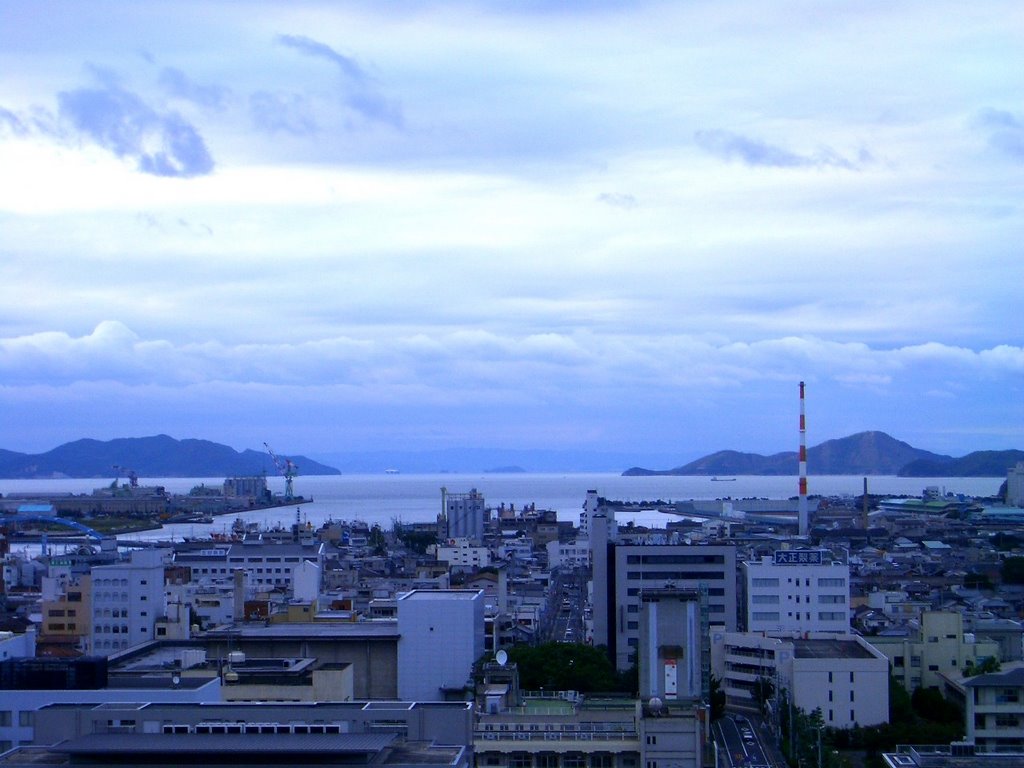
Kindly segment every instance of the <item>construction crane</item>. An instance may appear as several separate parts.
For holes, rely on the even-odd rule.
[[[273,461],[274,464],[278,471],[285,479],[285,490],[284,499],[290,502],[293,498],[293,478],[298,472],[298,466],[287,457],[282,461],[265,441],[264,445]]]

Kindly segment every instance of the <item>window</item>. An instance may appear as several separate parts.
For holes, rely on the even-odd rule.
[[[778,621],[780,617],[779,612],[752,612],[752,621]]]
[[[855,701],[855,695],[854,690],[851,690],[849,694],[851,703]]]
[[[571,752],[564,755],[562,761],[563,768],[585,768],[586,764],[586,756],[580,752]]]
[[[833,683],[833,672],[829,671],[828,674],[828,681],[830,684]]]
[[[613,768],[613,758],[611,754],[607,753],[592,753],[590,760],[590,764],[591,768]]]
[[[535,758],[536,768],[558,768],[558,758],[557,754],[551,753],[538,753]]]
[[[780,601],[779,595],[752,595],[751,600],[752,604],[778,604]]]
[[[514,752],[510,755],[509,762],[509,768],[531,768],[531,757],[529,753],[523,752]]]
[[[846,587],[846,578],[833,578],[829,577],[827,578],[818,578],[818,587]]]
[[[649,745],[656,745],[657,743],[657,737],[654,735],[648,735],[646,738],[646,743]]]
[[[846,604],[846,595],[819,595],[819,599],[818,602],[822,604]]]
[[[2,710],[4,711],[0,711],[0,727],[9,727],[11,724],[11,711]]]
[[[911,668],[921,668],[921,657],[912,655],[911,658]]]
[[[751,578],[751,587],[779,587],[779,578]]]
[[[996,727],[1011,728],[1015,728],[1019,726],[1020,720],[1019,716],[1015,714],[996,714],[995,719]]]
[[[34,712],[30,711],[21,711],[19,714],[19,726],[24,727],[30,727],[34,725]]]
[[[893,666],[899,668],[903,668],[905,664],[905,656],[893,656]]]
[[[937,664],[929,664],[928,667],[929,671],[938,671],[939,667]]]

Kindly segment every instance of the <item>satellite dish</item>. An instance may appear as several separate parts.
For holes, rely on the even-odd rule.
[[[508,653],[503,649],[501,649],[496,652],[495,658],[497,662],[500,666],[505,666],[508,661]]]

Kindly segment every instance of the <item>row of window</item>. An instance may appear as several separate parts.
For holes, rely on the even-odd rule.
[[[780,587],[780,579],[776,577],[753,577],[751,580],[751,587]],[[817,587],[846,587],[846,579],[842,577],[821,577],[817,579]],[[787,578],[787,584],[791,584],[800,585],[800,578]],[[811,587],[811,578],[804,578],[804,586]]]
[[[776,611],[755,611],[751,613],[752,621],[779,621],[781,616],[780,612]],[[819,621],[844,621],[848,618],[846,612],[826,611],[819,611],[817,615]],[[798,610],[797,612],[787,612],[787,618],[801,619],[801,614]],[[806,621],[811,619],[811,612],[805,612],[803,617]]]
[[[646,564],[651,565],[660,564],[683,565],[708,564],[725,564],[725,555],[719,554],[662,555],[649,554],[651,555],[627,555],[627,564]]]
[[[712,580],[721,581],[725,579],[725,573],[721,571],[627,571],[627,580],[673,581],[705,581]]]

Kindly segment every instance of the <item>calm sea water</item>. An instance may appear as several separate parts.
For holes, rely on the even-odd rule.
[[[294,481],[295,493],[315,500],[298,508],[301,519],[317,526],[328,520],[361,520],[386,527],[395,519],[405,522],[434,521],[441,507],[441,486],[456,494],[478,489],[490,506],[515,504],[516,510],[532,503],[539,509],[555,509],[560,520],[577,521],[587,489],[594,489],[605,498],[629,501],[642,501],[757,497],[788,498],[796,495],[796,477],[739,476],[733,482],[716,482],[707,477],[624,477],[614,474],[514,474],[345,475],[297,477]],[[919,495],[927,486],[936,486],[945,491],[976,496],[994,495],[1005,478],[905,478],[878,476],[867,478],[870,494]],[[0,494],[16,492],[86,493],[103,484],[96,480],[65,479],[61,480],[0,480]],[[228,530],[234,518],[224,515],[209,525],[181,524],[122,538],[161,539],[201,536]],[[860,495],[863,483],[862,476],[810,476],[809,493],[826,495]],[[184,493],[199,484],[220,485],[224,478],[143,478],[142,485],[162,485],[170,491]],[[246,513],[245,518],[269,526],[295,522],[296,506]],[[663,526],[669,517],[653,511],[620,516],[620,523],[633,519],[637,524]],[[283,478],[267,479],[275,493],[283,493]]]

